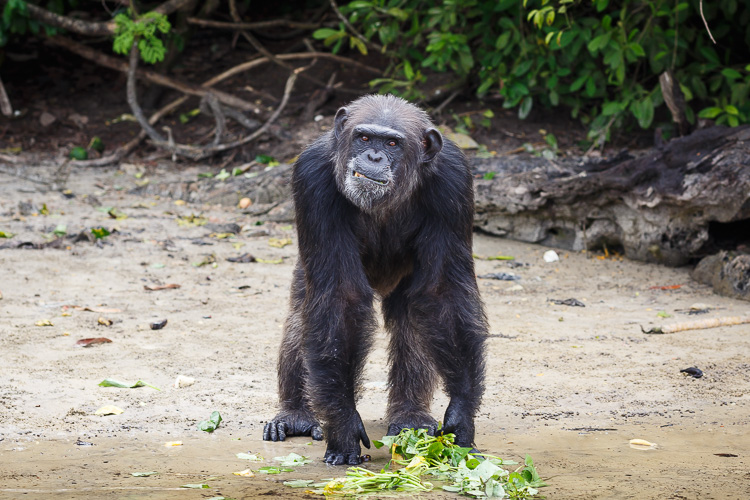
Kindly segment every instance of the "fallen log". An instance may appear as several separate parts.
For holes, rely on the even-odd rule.
[[[478,175],[491,170],[497,174],[491,180],[477,179],[475,227],[481,231],[518,240],[542,244],[575,251],[606,247],[619,251],[629,258],[675,266],[686,264],[718,250],[729,238],[735,246],[750,243],[750,125],[736,128],[712,127],[672,141],[637,157],[626,154],[598,161],[570,160],[553,161],[542,159],[499,158],[474,162]]]

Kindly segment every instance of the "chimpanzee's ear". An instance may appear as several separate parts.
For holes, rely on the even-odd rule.
[[[337,112],[335,116],[334,123],[334,131],[336,139],[339,140],[342,133],[346,122],[348,118],[348,111],[346,107],[341,107]]]
[[[432,127],[425,130],[422,142],[423,147],[422,162],[430,162],[441,150],[443,146],[443,138],[439,131]]]

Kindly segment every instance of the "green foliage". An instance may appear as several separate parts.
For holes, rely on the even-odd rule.
[[[671,69],[687,101],[687,119],[694,123],[696,115],[732,126],[750,122],[750,69],[746,59],[750,36],[750,3],[733,0],[704,1],[705,18],[718,44],[712,44],[698,11],[698,2],[655,0],[626,0],[619,2],[596,0],[446,0],[438,6],[423,0],[356,0],[340,8],[352,24],[369,41],[380,44],[391,62],[385,77],[370,82],[381,91],[395,93],[413,99],[424,98],[423,89],[427,80],[424,72],[451,72],[455,86],[471,85],[479,95],[501,96],[504,107],[517,109],[519,118],[526,118],[535,106],[546,108],[562,106],[589,128],[589,139],[599,145],[608,139],[613,129],[647,129],[660,125],[668,134],[673,126],[661,93],[658,75]],[[352,37],[341,24],[337,29],[324,28],[314,34],[335,52],[344,49],[344,41]]]
[[[121,13],[116,15],[114,19],[116,26],[113,48],[114,52],[127,55],[136,41],[142,59],[146,62],[151,64],[162,61],[166,53],[166,49],[162,40],[158,37],[158,33],[166,34],[170,31],[171,27],[166,15],[153,12],[149,12],[135,19],[129,9],[127,14]]]

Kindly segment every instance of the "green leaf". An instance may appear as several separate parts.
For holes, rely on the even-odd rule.
[[[86,149],[82,147],[75,147],[70,150],[69,156],[71,159],[81,161],[88,159],[88,153]]]
[[[88,146],[88,148],[96,151],[100,153],[104,151],[105,147],[103,142],[100,137],[96,136],[94,136],[91,140]]]
[[[724,109],[727,113],[731,115],[738,116],[739,112],[737,108],[733,105],[729,104],[724,107]]]
[[[159,474],[158,472],[154,471],[150,471],[148,472],[135,472],[131,473],[132,476],[137,477],[146,477]]]
[[[529,114],[531,110],[533,105],[533,100],[531,96],[526,96],[522,101],[519,107],[518,115],[521,120],[525,119]]]
[[[320,40],[324,40],[330,37],[337,35],[341,33],[341,31],[328,28],[322,28],[315,30],[312,34],[312,38]]]
[[[134,388],[146,386],[160,391],[162,391],[157,387],[141,380],[136,381],[135,383],[131,384],[113,379],[108,378],[97,384],[102,387]]]
[[[95,238],[96,239],[101,239],[106,237],[110,235],[111,233],[108,229],[101,227],[97,227],[99,228],[91,228],[91,232]]]
[[[280,466],[286,466],[284,467],[293,466],[299,466],[307,464],[312,462],[312,460],[306,457],[299,455],[295,453],[291,453],[286,456],[275,457],[274,460],[281,462]]]
[[[210,433],[217,429],[222,419],[221,415],[218,411],[214,411],[208,420],[205,420],[198,423],[198,429]]]
[[[354,36],[350,36],[350,47],[353,48],[357,48],[358,51],[363,55],[367,55],[368,52],[367,47],[363,41],[358,38]]]
[[[494,172],[487,172],[483,175],[483,179],[486,180],[491,180],[495,177],[496,173]]]
[[[731,68],[724,68],[721,72],[722,75],[729,80],[734,80],[742,78],[742,74],[735,70]]]
[[[498,37],[495,43],[495,47],[497,50],[501,50],[505,48],[508,44],[511,38],[512,32],[508,31],[505,31]]]
[[[722,108],[716,107],[711,107],[705,108],[699,112],[698,116],[701,118],[714,119],[724,111]]]
[[[187,484],[179,486],[182,488],[201,489],[210,489],[210,487],[208,484],[200,483],[198,484]]]
[[[247,460],[255,462],[262,462],[263,460],[264,459],[260,456],[256,454],[241,453],[237,453],[236,456],[239,459]]]
[[[296,488],[310,487],[315,481],[313,480],[299,479],[297,480],[287,481],[283,482],[284,485],[289,487]]]
[[[231,175],[231,174],[226,171],[225,169],[221,169],[221,171],[214,177],[217,179],[221,181],[222,181],[232,176]]]

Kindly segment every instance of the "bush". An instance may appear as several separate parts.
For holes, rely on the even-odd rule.
[[[470,86],[480,96],[499,93],[506,108],[517,108],[520,119],[526,117],[534,106],[553,107],[563,106],[590,128],[590,139],[602,144],[613,129],[650,128],[656,126],[654,115],[664,104],[658,76],[670,69],[685,97],[687,120],[694,124],[697,115],[731,126],[750,122],[750,66],[746,58],[750,44],[750,4],[736,0],[704,2],[704,16],[717,43],[713,44],[700,16],[698,0],[688,2],[628,0],[613,2],[604,0],[446,0],[439,6],[420,0],[358,0],[341,7],[342,12],[373,48],[378,44],[391,61],[386,78],[372,82],[379,90],[401,94],[409,98],[422,98],[426,78],[423,71],[451,72],[455,85]],[[348,44],[366,53],[368,47],[342,24],[336,29],[319,29],[314,35],[337,51]],[[660,124],[669,135],[673,127],[670,119]]]

